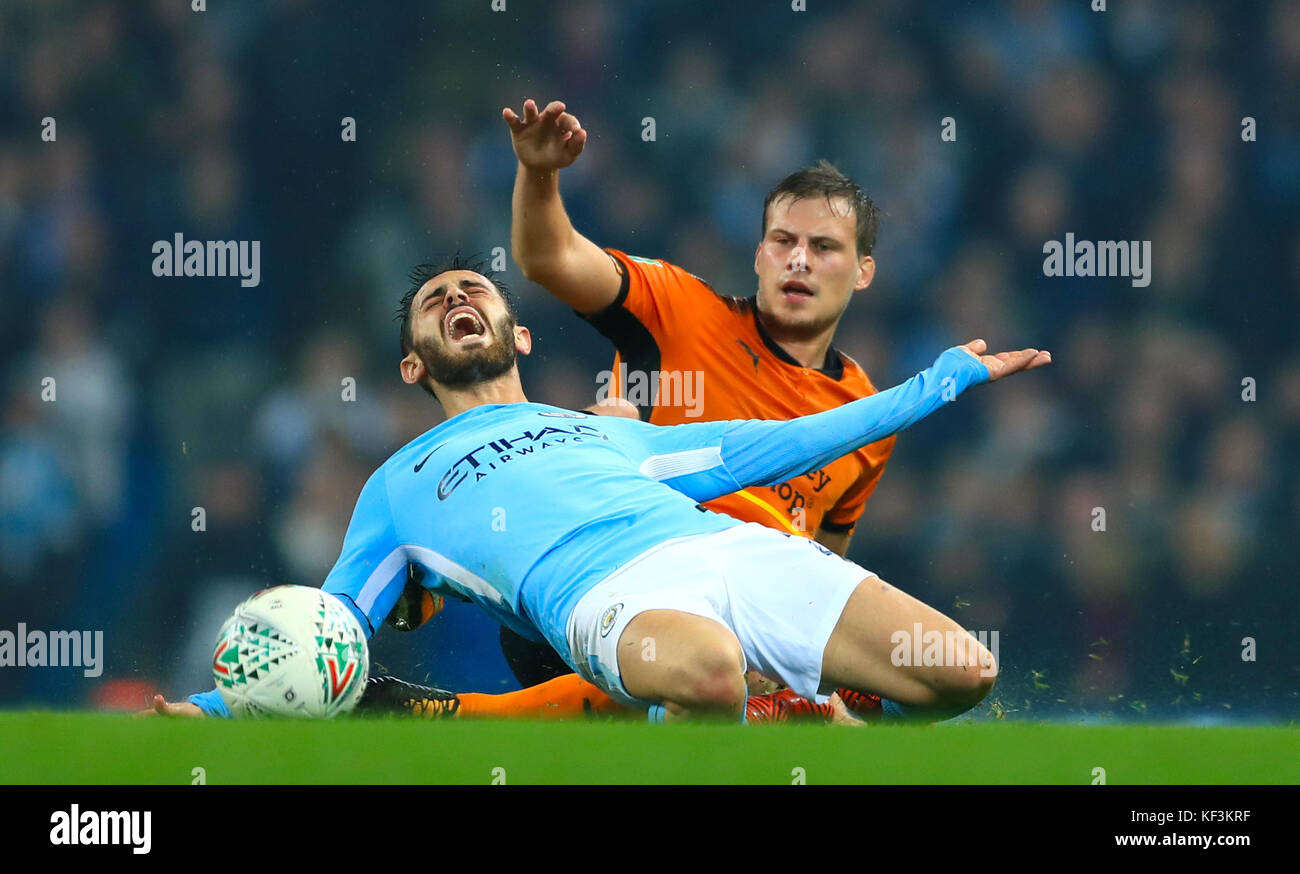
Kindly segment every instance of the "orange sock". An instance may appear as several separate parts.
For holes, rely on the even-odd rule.
[[[459,718],[490,718],[555,720],[582,718],[588,716],[640,717],[637,712],[621,706],[597,687],[575,674],[567,674],[535,686],[504,694],[460,693]]]

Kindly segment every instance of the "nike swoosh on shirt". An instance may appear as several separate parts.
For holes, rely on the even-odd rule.
[[[414,472],[418,473],[433,454],[447,444],[444,443],[435,448],[418,463],[414,467]]]

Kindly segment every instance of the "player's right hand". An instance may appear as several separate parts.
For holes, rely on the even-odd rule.
[[[204,717],[203,712],[198,706],[190,702],[167,702],[162,694],[154,694],[152,708],[142,710],[135,713],[135,718],[155,716],[178,717]]]
[[[529,99],[524,102],[522,118],[509,107],[504,108],[502,115],[510,129],[514,151],[521,164],[532,170],[557,170],[571,165],[583,150],[588,134],[581,126],[576,117],[567,112],[564,102],[552,101],[539,113],[535,100]]]

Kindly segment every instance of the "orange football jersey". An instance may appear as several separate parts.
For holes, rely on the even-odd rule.
[[[770,337],[760,323],[754,299],[719,295],[705,282],[681,268],[663,261],[634,257],[617,250],[607,249],[623,279],[616,302],[586,318],[617,347],[613,369],[604,375],[605,395],[621,397],[636,405],[643,420],[662,425],[733,419],[785,420],[829,409],[877,392],[860,365],[832,347],[821,369],[802,367]],[[813,536],[820,529],[832,532],[851,531],[879,479],[896,438],[889,437],[840,458],[822,468],[773,487],[750,487],[706,504],[712,510],[804,536]]]

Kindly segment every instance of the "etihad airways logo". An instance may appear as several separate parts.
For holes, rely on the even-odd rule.
[[[594,439],[605,440],[610,439],[593,425],[575,423],[567,426],[552,425],[535,430],[525,430],[518,436],[498,438],[474,449],[453,463],[442,476],[437,491],[439,500],[445,500],[463,483],[468,479],[478,482],[503,465],[515,459],[530,455],[553,446],[579,443]]]

